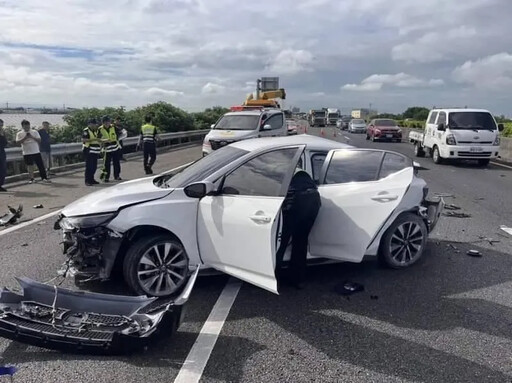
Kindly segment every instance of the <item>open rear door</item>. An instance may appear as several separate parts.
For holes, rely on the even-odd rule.
[[[276,239],[280,210],[296,165],[305,146],[295,146],[269,151],[255,156],[226,176],[220,195],[206,197],[201,200],[199,206],[197,231],[200,254],[204,264],[277,294],[277,285],[275,270]]]

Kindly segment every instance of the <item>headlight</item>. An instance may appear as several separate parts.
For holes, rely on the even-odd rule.
[[[493,145],[498,146],[500,145],[500,137],[498,134],[496,137]]]
[[[63,217],[59,222],[61,229],[65,230],[82,229],[103,226],[108,223],[115,217],[116,213],[107,213],[105,214],[99,214],[86,216],[76,217]]]
[[[446,144],[449,145],[456,145],[456,141],[454,135],[452,134],[450,134],[446,136]]]

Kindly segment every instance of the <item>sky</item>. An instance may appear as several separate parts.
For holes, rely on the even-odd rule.
[[[338,107],[344,110],[371,106],[381,112],[400,112],[409,106],[462,106],[485,108],[496,114],[512,115],[512,37],[511,28],[512,0],[302,0],[108,0],[49,0],[0,0],[0,105],[10,104],[83,107],[122,106],[130,108],[156,101],[166,101],[190,111],[197,111],[215,105],[239,105],[255,87],[256,79],[265,76],[279,76],[281,85],[287,92],[286,107],[297,106],[304,110],[321,107]]]

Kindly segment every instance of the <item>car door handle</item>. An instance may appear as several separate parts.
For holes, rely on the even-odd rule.
[[[267,224],[271,222],[272,220],[272,218],[268,216],[255,214],[255,215],[250,216],[249,218],[256,223],[261,224]]]
[[[384,194],[380,194],[370,198],[372,199],[372,200],[380,202],[390,202],[398,199],[398,195]]]

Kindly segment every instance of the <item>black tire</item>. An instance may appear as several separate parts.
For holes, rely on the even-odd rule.
[[[420,143],[416,143],[414,149],[414,153],[416,157],[423,157],[425,156],[425,152],[421,146],[421,144]]]
[[[484,167],[488,166],[490,162],[490,159],[478,159],[478,165]]]
[[[370,137],[367,132],[366,136],[366,140],[370,140]]]
[[[427,244],[428,234],[428,230],[424,220],[417,215],[412,213],[406,213],[399,216],[395,221],[388,229],[382,238],[378,257],[379,263],[387,267],[395,269],[403,269],[411,266],[421,259],[424,253]]]
[[[145,295],[150,296],[163,297],[171,295],[177,291],[186,283],[189,264],[189,259],[183,246],[177,239],[170,235],[161,235],[153,235],[139,239],[128,248],[123,264],[123,274],[125,281],[131,290],[138,295]],[[169,253],[165,254],[167,249],[166,244],[170,244]],[[159,248],[159,254],[155,253],[154,247]],[[154,262],[154,265],[149,265],[149,261]],[[159,286],[165,288],[157,291]],[[161,258],[163,262],[157,262]],[[167,256],[172,259],[166,260]],[[145,261],[141,262],[143,256]],[[164,253],[160,253],[161,249]],[[181,279],[177,277],[181,275]],[[155,290],[151,288],[155,286]]]
[[[437,164],[442,164],[443,162],[443,160],[440,154],[439,150],[437,146],[434,146],[432,150],[432,158],[434,163]]]

